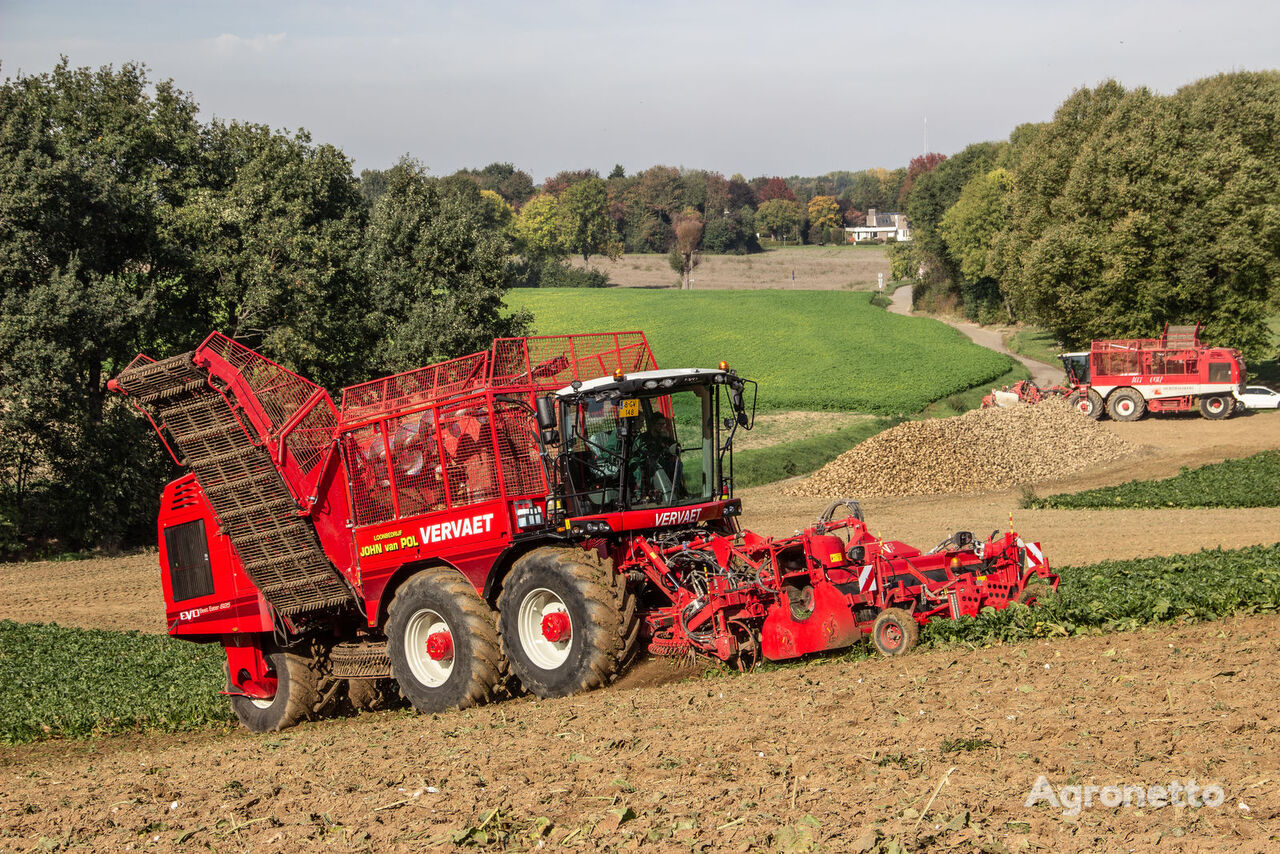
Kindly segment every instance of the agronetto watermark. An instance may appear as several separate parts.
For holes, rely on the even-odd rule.
[[[1023,803],[1028,809],[1044,802],[1068,816],[1079,815],[1082,810],[1099,807],[1113,809],[1124,807],[1147,808],[1159,808],[1168,806],[1201,807],[1221,807],[1225,800],[1225,790],[1216,783],[1201,786],[1193,779],[1186,781],[1173,780],[1168,783],[1145,786],[1134,784],[1110,785],[1089,785],[1065,784],[1055,788],[1045,776],[1040,775]]]

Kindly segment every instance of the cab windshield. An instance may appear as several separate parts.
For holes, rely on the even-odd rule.
[[[710,501],[714,496],[718,480],[713,390],[699,386],[660,396],[580,401],[570,412],[573,422],[566,473],[578,515],[625,509],[641,509],[676,506]]]

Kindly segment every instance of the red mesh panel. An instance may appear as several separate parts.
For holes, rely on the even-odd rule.
[[[488,364],[488,352],[482,352],[397,375],[349,387],[343,390],[342,409],[342,420],[349,423],[371,418],[436,401],[484,386]]]
[[[398,499],[401,518],[443,509],[445,505],[445,494],[439,457],[439,444],[434,423],[434,410],[428,409],[385,422],[391,450],[392,468]]]
[[[322,401],[314,406],[293,429],[287,436],[286,445],[305,474],[310,473],[314,466],[320,462],[331,443],[336,427],[336,416],[328,401]]]
[[[285,425],[319,387],[315,384],[293,373],[221,334],[215,333],[201,346],[216,353],[237,369],[253,391],[274,427],[279,428]]]
[[[493,441],[492,422],[485,397],[476,397],[438,408],[439,433],[444,453],[444,470],[448,480],[450,506],[462,506],[496,498],[500,495]]]
[[[554,389],[567,385],[576,379],[584,381],[611,374],[620,367],[625,374],[657,368],[643,333],[638,332],[582,334],[495,340],[491,382],[494,387],[531,385],[537,388]]]
[[[546,494],[545,471],[537,450],[536,427],[532,414],[525,408],[510,403],[496,402],[495,407],[495,429],[505,490],[509,498],[531,495],[541,495]]]
[[[393,510],[390,483],[383,436],[377,425],[369,425],[344,434],[342,438],[343,454],[346,462],[356,526],[388,521],[393,518]]]

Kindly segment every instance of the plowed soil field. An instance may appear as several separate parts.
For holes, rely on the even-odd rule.
[[[111,738],[0,749],[0,849],[169,850],[442,850],[463,844],[512,849],[887,851],[900,842],[908,850],[1276,850],[1280,821],[1280,751],[1274,699],[1280,692],[1280,617],[1243,617],[1219,623],[983,648],[918,652],[901,659],[822,657],[748,675],[650,661],[608,690],[555,701],[518,700],[428,717],[395,711],[308,724],[274,737],[219,730],[192,735]],[[980,472],[972,495],[867,500],[864,505],[872,530],[927,548],[957,528],[984,533],[1013,521],[1058,565],[1280,540],[1280,510],[1023,511],[1016,492],[982,493]],[[0,618],[163,632],[154,554],[117,559],[0,566]],[[1173,417],[1107,426],[1145,452],[1037,489],[1040,494],[1176,474],[1178,469],[1280,446],[1280,414],[1266,413],[1219,422]],[[1042,775],[1049,785],[1167,785],[1171,781],[1221,786],[1226,800],[1219,807],[1092,807],[1072,816],[1044,802],[1028,808],[1027,795]],[[782,535],[808,524],[825,503],[764,488],[744,492],[748,527]]]

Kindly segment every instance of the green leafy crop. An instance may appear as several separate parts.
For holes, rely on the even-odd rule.
[[[1280,544],[1226,551],[1219,549],[1184,555],[1106,562],[1060,570],[1061,579],[1058,593],[1041,598],[1032,608],[1016,606],[1000,611],[986,609],[977,619],[941,620],[926,625],[921,637],[935,643],[955,642],[978,643],[1128,630],[1156,623],[1218,619],[1237,613],[1273,613],[1280,609]]]
[[[1042,498],[1030,497],[1024,502],[1026,507],[1064,509],[1145,508],[1263,507],[1280,505],[1280,451],[1271,450],[1240,459],[1233,459],[1192,469],[1184,468],[1180,474],[1164,480],[1131,481],[1118,485],[1069,494],[1060,494]]]
[[[61,627],[55,624],[22,624],[0,620],[0,743],[19,743],[50,737],[81,737],[98,733],[143,730],[177,731],[228,721],[232,715],[225,697],[218,694],[224,683],[224,654],[218,645],[201,645],[160,636]]]

